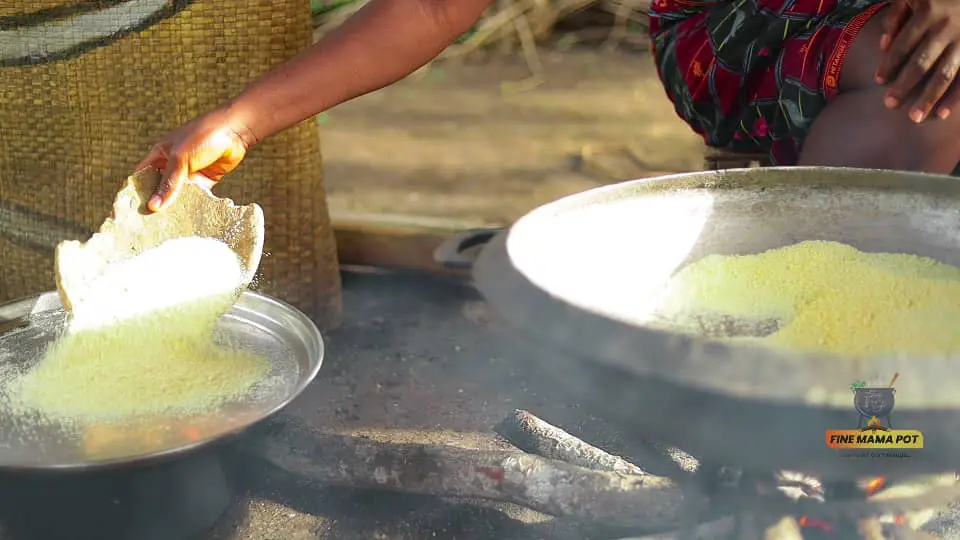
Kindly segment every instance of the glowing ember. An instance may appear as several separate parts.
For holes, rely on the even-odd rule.
[[[875,477],[868,482],[865,489],[867,497],[869,497],[874,495],[881,490],[886,486],[886,481],[884,477]]]
[[[822,530],[826,532],[833,532],[833,527],[830,523],[823,521],[810,518],[806,516],[800,516],[797,522],[801,527],[810,528],[817,528]]]

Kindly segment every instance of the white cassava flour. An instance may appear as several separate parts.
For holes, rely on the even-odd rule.
[[[49,348],[44,358],[28,372],[13,381],[8,389],[18,406],[43,412],[47,416],[97,421],[147,415],[163,415],[194,412],[209,408],[244,393],[268,374],[270,367],[266,359],[249,353],[228,350],[213,343],[213,333],[221,316],[231,309],[241,293],[245,270],[237,254],[221,240],[198,237],[182,237],[169,240],[136,256],[111,265],[90,283],[81,301],[74,304],[65,334]]]

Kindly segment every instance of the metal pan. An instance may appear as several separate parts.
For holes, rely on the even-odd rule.
[[[574,399],[639,438],[655,438],[677,445],[698,457],[761,469],[789,469],[846,478],[870,474],[934,472],[956,468],[960,459],[960,395],[954,384],[960,377],[960,358],[880,358],[868,361],[807,354],[789,354],[755,346],[717,342],[651,328],[643,307],[646,298],[678,269],[708,254],[748,254],[812,239],[842,241],[866,251],[913,253],[960,266],[960,181],[951,177],[888,171],[829,168],[768,168],[702,172],[633,181],[587,191],[540,207],[519,220],[506,235],[497,236],[481,253],[474,268],[474,280],[496,311],[542,350],[532,356]],[[887,379],[899,372],[892,418],[895,428],[922,430],[926,446],[901,458],[827,448],[825,430],[854,429],[859,419],[850,385],[858,380]]]
[[[242,397],[210,412],[189,416],[132,420],[128,423],[87,426],[82,428],[14,413],[6,404],[4,393],[0,387],[0,471],[44,471],[89,470],[152,461],[181,454],[210,444],[238,432],[281,409],[301,393],[316,376],[322,363],[324,348],[319,330],[308,317],[288,304],[256,293],[244,292],[232,310],[221,319],[217,334],[231,344],[263,354],[272,364],[271,372]],[[54,340],[66,319],[56,291],[44,294],[0,305],[0,368],[16,364],[22,369],[39,361],[47,345]],[[95,447],[89,443],[92,436],[104,441]]]

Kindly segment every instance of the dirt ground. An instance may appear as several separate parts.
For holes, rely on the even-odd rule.
[[[523,93],[510,88],[529,74],[521,59],[495,59],[482,63],[438,65],[393,87],[342,106],[319,118],[332,213],[386,213],[448,218],[461,223],[492,224],[509,222],[536,206],[559,197],[612,181],[702,168],[704,145],[675,115],[658,82],[649,56],[642,54],[583,52],[559,54],[544,50],[545,84]],[[403,442],[422,442],[482,448],[495,444],[491,426],[515,408],[526,408],[612,452],[621,451],[616,433],[539,378],[526,355],[489,325],[487,309],[471,289],[437,281],[366,276],[347,279],[345,286],[346,323],[328,337],[328,356],[318,381],[287,411],[325,432],[361,434]],[[291,479],[275,470],[248,471],[245,496],[211,537],[220,540],[251,540],[317,538],[375,538],[390,539],[585,538],[575,531],[551,530],[541,515],[512,506],[330,488]]]
[[[530,74],[522,59],[497,57],[481,62],[436,64],[392,87],[343,105],[319,118],[331,210],[334,214],[346,212],[406,214],[454,219],[464,222],[501,223],[511,221],[539,204],[604,183],[670,172],[698,170],[703,166],[704,145],[675,114],[656,77],[655,68],[648,53],[580,51],[564,52],[540,51],[545,73],[543,84],[529,91],[513,89]]]
[[[327,353],[318,379],[284,412],[322,432],[365,436],[396,443],[439,444],[478,449],[499,447],[491,427],[516,408],[525,409],[609,451],[633,458],[635,449],[623,447],[615,430],[564,394],[544,376],[544,357],[517,343],[489,311],[471,287],[428,277],[347,275],[344,283],[345,324],[325,337]],[[585,535],[575,523],[546,521],[548,517],[510,504],[339,488],[310,482],[269,466],[263,468],[246,465],[235,480],[242,496],[213,532],[196,540],[298,540],[302,539],[465,540],[509,539],[518,540],[614,540]],[[655,474],[664,471],[646,459],[643,465]]]

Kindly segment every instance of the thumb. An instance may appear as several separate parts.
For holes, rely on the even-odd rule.
[[[208,134],[197,144],[182,144],[180,150],[175,149],[167,161],[167,165],[156,190],[148,203],[148,207],[151,211],[156,212],[166,208],[173,203],[181,188],[183,183],[190,177],[191,173],[203,170],[235,151],[232,139],[228,130],[221,129]]]
[[[189,165],[186,160],[177,158],[172,164],[168,159],[168,164],[154,193],[147,204],[148,209],[152,212],[158,212],[168,207],[173,203],[181,188],[183,183],[189,177]]]

